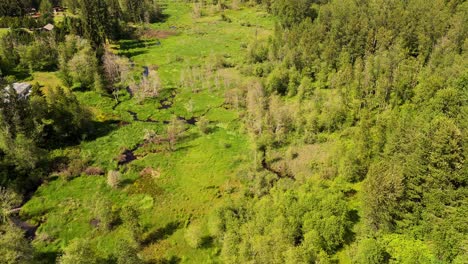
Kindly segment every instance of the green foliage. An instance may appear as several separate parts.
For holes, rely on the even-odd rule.
[[[377,242],[376,244],[384,242],[386,245],[386,250],[392,258],[392,262],[408,264],[413,263],[438,263],[437,259],[428,246],[422,241],[406,237],[402,235],[392,234],[393,235],[386,236],[381,239],[382,242]]]
[[[116,259],[117,259],[116,263],[119,264],[140,264],[145,263],[139,258],[138,254],[138,250],[132,243],[126,242],[121,242],[119,245],[116,255]]]
[[[92,88],[95,84],[95,75],[98,71],[98,63],[94,52],[88,41],[76,36],[68,35],[63,43],[59,44],[59,65],[61,78],[66,85],[70,87],[75,84],[79,84],[84,88]]]
[[[43,151],[38,147],[41,135],[40,117],[33,116],[34,110],[29,101],[22,98],[17,94],[14,89],[5,89],[0,95],[0,149],[2,154],[0,160],[3,167],[0,176],[0,183],[5,186],[11,184],[16,181],[20,186],[16,187],[23,190],[22,184],[29,179],[37,179],[34,175],[28,176],[31,171],[35,171],[38,167],[39,162],[43,159]],[[37,172],[37,177],[42,174]]]
[[[53,7],[50,1],[48,0],[41,0],[40,2],[39,11],[42,13],[53,13]]]
[[[382,162],[371,166],[369,170],[365,183],[363,200],[366,220],[369,227],[371,227],[374,231],[381,230],[392,230],[394,215],[398,212],[399,200],[403,194],[403,177],[401,169],[398,165],[390,163],[389,164]],[[381,209],[385,207],[385,211]]]
[[[19,16],[24,14],[25,10],[25,8],[31,6],[31,1],[29,0],[23,0],[19,1],[13,0],[5,0],[0,3],[0,16]]]
[[[57,58],[57,51],[55,45],[55,41],[50,37],[46,37],[42,38],[37,39],[29,45],[25,46],[20,46],[18,49],[18,53],[20,57],[20,63],[23,67],[32,71],[41,71],[55,69],[58,63]]]
[[[46,121],[45,129],[48,133],[48,137],[53,138],[69,140],[73,141],[74,140],[81,139],[82,135],[85,135],[90,132],[90,125],[91,114],[80,103],[72,92],[66,88],[56,87],[57,88],[48,89],[45,95],[45,100],[47,107],[47,112],[45,118],[50,121]]]
[[[64,264],[81,264],[96,263],[98,259],[90,244],[89,240],[78,238],[72,241],[65,249],[63,255],[59,259],[59,263]]]
[[[209,125],[209,121],[206,117],[202,116],[202,118],[201,116],[197,122],[197,125],[201,133],[205,134],[209,133],[210,129]]]
[[[280,67],[273,70],[268,77],[267,82],[267,90],[272,93],[277,93],[281,95],[283,95],[287,94],[288,90],[289,78],[288,71],[282,67]]]
[[[112,19],[110,16],[108,8],[106,1],[79,0],[80,14],[81,21],[84,33],[84,37],[89,40],[94,47],[99,47],[107,41],[111,37],[112,27]]]
[[[285,0],[278,0],[273,2],[271,7],[274,14],[280,18],[282,25],[286,27],[290,27],[301,22],[308,17],[313,19],[316,15],[315,11],[312,7],[313,0],[299,0],[295,1]]]
[[[76,83],[85,88],[93,88],[95,81],[95,73],[97,70],[97,61],[95,57],[94,52],[90,47],[87,47],[78,51],[70,60],[67,65],[70,70],[70,76],[74,83]]]
[[[376,264],[389,263],[389,254],[385,251],[385,247],[383,246],[381,241],[373,238],[365,238],[358,242],[358,249],[354,258],[352,262],[359,264]]]
[[[21,197],[15,192],[10,189],[5,189],[7,188],[0,187],[0,223],[4,223],[2,224],[8,223],[8,218],[15,207],[19,205],[21,201]]]
[[[105,197],[98,199],[95,203],[94,214],[95,218],[99,221],[99,227],[101,230],[108,231],[111,229],[112,225],[116,223],[118,219],[118,215],[115,209],[116,208],[114,204],[113,204],[111,200]]]
[[[0,225],[0,256],[2,256],[2,263],[9,264],[23,264],[32,263],[33,253],[34,251],[30,243],[24,237],[24,232],[19,228],[9,223]]]
[[[362,240],[362,250],[376,253],[359,253],[356,261],[363,263],[382,263],[396,257],[399,262],[431,263],[435,261],[450,262],[463,256],[460,244],[466,237],[465,225],[459,224],[449,228],[448,223],[458,223],[464,214],[465,200],[461,194],[466,193],[465,146],[466,122],[460,119],[466,100],[465,78],[466,50],[459,37],[467,32],[459,26],[466,13],[466,3],[447,3],[440,1],[428,3],[420,1],[374,3],[350,1],[275,1],[270,10],[279,16],[281,25],[276,27],[268,46],[275,70],[264,80],[270,94],[295,96],[297,90],[300,110],[286,136],[294,137],[297,132],[309,143],[332,143],[337,149],[331,153],[330,161],[321,163],[312,169],[319,171],[331,171],[329,179],[359,183],[360,205],[363,226],[358,235]],[[404,240],[393,243],[390,248],[379,239],[378,248],[366,239],[377,234],[395,233],[411,234]],[[420,255],[409,250],[403,254],[394,248],[410,241],[426,249]],[[309,235],[313,241],[320,241],[316,232]],[[292,101],[282,97],[283,104],[296,105]],[[288,140],[276,141],[283,147],[287,147]],[[331,248],[324,243],[325,252]],[[334,241],[331,236],[325,241]],[[287,73],[285,66],[292,70]]]
[[[129,205],[122,208],[120,214],[121,219],[126,229],[130,231],[132,235],[134,240],[137,241],[141,239],[142,231],[142,227],[139,221],[139,214],[137,210],[130,205]]]
[[[237,208],[226,208],[227,212],[223,214],[223,221],[227,227],[224,235],[222,257],[225,262],[230,263],[251,261],[263,263],[267,262],[282,263],[288,259],[295,258],[310,260],[320,256],[326,259],[328,254],[332,254],[343,245],[352,225],[347,205],[339,191],[331,189],[323,190],[312,184],[307,184],[295,190],[286,190],[272,189],[269,195],[253,201],[253,204],[245,201],[244,206]]]
[[[247,54],[247,60],[252,63],[260,63],[266,61],[268,58],[268,45],[265,43],[257,41],[251,43],[248,47]]]
[[[462,1],[308,1],[233,1],[229,11],[225,1],[194,3],[196,17],[191,16],[192,5],[175,1],[164,2],[168,15],[162,24],[138,24],[152,21],[152,14],[160,12],[160,5],[154,1],[115,0],[99,1],[66,1],[71,13],[80,12],[64,19],[63,31],[58,24],[59,68],[66,87],[83,86],[72,92],[66,89],[36,88],[28,102],[17,100],[13,93],[10,102],[2,101],[0,169],[1,185],[27,186],[21,179],[32,179],[52,167],[70,179],[48,179],[21,210],[21,216],[41,225],[33,244],[42,253],[60,252],[65,247],[64,259],[78,264],[81,254],[89,264],[101,261],[123,263],[158,262],[295,263],[464,263],[466,259],[466,132],[467,4]],[[19,29],[1,40],[0,65],[2,73],[21,75],[18,71],[44,69],[53,64],[53,54],[40,54],[41,46],[55,43],[36,43],[41,37]],[[145,83],[154,92],[148,97],[126,92],[127,78],[141,76],[141,66],[157,67],[158,78],[156,83]],[[105,171],[120,171],[119,188],[109,188],[104,177],[82,175],[87,166],[99,166]],[[157,41],[145,39],[116,41],[124,28],[124,22],[130,22],[145,36],[170,34]],[[57,164],[44,164],[45,152],[40,149],[54,142],[79,142],[71,146],[55,145],[49,153]],[[122,149],[131,150],[129,162],[116,164],[114,157],[122,154]],[[261,3],[279,19],[273,32],[274,20],[259,8],[247,7]],[[88,127],[89,113],[81,104],[97,115],[95,131]],[[113,53],[104,54],[104,50],[129,57],[132,62],[122,59],[122,68]],[[111,88],[117,102],[103,93],[104,88]],[[87,40],[72,36],[62,37],[67,32],[82,34]],[[207,218],[210,237],[206,237],[203,223]],[[220,10],[226,19],[233,23],[219,22]],[[85,237],[87,241],[69,243],[76,237]],[[86,132],[97,136],[80,141]],[[106,54],[112,63],[106,67]],[[70,153],[79,150],[77,157]]]
[[[203,231],[201,225],[197,223],[193,223],[188,226],[186,230],[185,229],[184,237],[189,246],[193,248],[197,248],[201,246],[203,241]]]
[[[121,184],[121,177],[120,172],[111,170],[111,171],[108,172],[107,179],[107,184],[112,188],[118,188]]]

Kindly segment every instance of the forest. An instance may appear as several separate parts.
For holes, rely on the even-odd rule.
[[[458,0],[0,0],[0,264],[91,264],[215,263],[420,264],[468,263],[468,169],[465,163],[468,152],[468,1]]]

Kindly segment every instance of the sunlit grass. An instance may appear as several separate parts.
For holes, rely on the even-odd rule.
[[[111,97],[91,91],[74,91],[78,99],[94,113],[97,129],[104,132],[96,137],[85,139],[80,145],[69,148],[80,149],[81,157],[89,161],[91,166],[96,166],[106,170],[120,170],[127,184],[119,190],[111,189],[103,176],[82,176],[67,182],[60,178],[42,186],[32,200],[26,204],[22,213],[34,222],[42,222],[38,231],[41,237],[52,237],[44,240],[36,239],[34,244],[40,252],[58,252],[74,237],[87,237],[98,246],[101,256],[107,256],[116,250],[114,242],[127,235],[120,226],[106,234],[98,232],[90,225],[93,215],[94,201],[100,197],[111,200],[117,208],[130,203],[140,208],[141,223],[145,228],[145,236],[172,223],[177,223],[177,227],[164,238],[144,246],[141,253],[144,259],[156,261],[173,257],[180,258],[183,262],[200,263],[217,259],[216,248],[192,249],[184,240],[184,228],[188,221],[207,222],[209,214],[217,207],[237,194],[237,174],[240,169],[252,166],[253,147],[247,136],[239,131],[240,122],[237,110],[224,107],[224,94],[227,88],[220,86],[215,89],[201,88],[195,93],[187,87],[179,87],[180,72],[189,67],[204,67],[212,56],[221,56],[234,67],[242,63],[246,44],[256,37],[264,37],[270,33],[273,26],[273,20],[264,13],[249,8],[225,12],[232,20],[231,24],[221,20],[220,12],[193,20],[190,6],[184,3],[168,2],[166,12],[169,16],[165,22],[152,25],[152,29],[177,31],[177,35],[160,40],[161,45],[156,45],[156,40],[148,40],[132,49],[119,49],[120,44],[114,46],[121,55],[129,56],[135,63],[134,74],[139,75],[143,66],[158,65],[163,87],[160,97],[139,102],[124,94],[119,104]],[[209,120],[210,132],[203,135],[195,125],[189,125],[173,151],[162,145],[156,153],[144,147],[135,151],[138,159],[126,165],[118,166],[116,157],[126,149],[133,149],[144,141],[145,133],[152,131],[165,138],[167,122],[174,116],[189,118],[204,115]],[[32,83],[37,82],[44,86],[50,87],[62,85],[56,73],[41,73],[34,73]],[[161,109],[160,100],[169,96],[175,90],[174,104],[169,109]],[[147,167],[159,172],[157,178],[142,177],[139,173]],[[220,71],[220,75],[228,75],[241,80],[241,76],[236,68]],[[120,43],[129,46],[136,40],[127,40]],[[140,121],[135,121],[129,111],[135,113]],[[57,156],[63,152],[56,150]]]

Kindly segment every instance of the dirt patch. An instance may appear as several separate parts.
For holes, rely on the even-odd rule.
[[[124,121],[120,121],[118,124],[119,127],[123,127],[128,125],[131,123]]]
[[[151,167],[146,167],[139,173],[141,177],[143,177],[147,176],[154,178],[159,178],[161,174],[162,173],[158,170],[156,170]]]
[[[90,221],[90,225],[95,228],[99,227],[100,223],[100,220],[98,219],[93,219]]]
[[[142,38],[151,39],[155,39],[155,38],[159,39],[163,39],[167,38],[171,36],[177,35],[177,32],[175,31],[161,30],[157,30],[149,29],[142,32],[141,35]]]
[[[86,168],[84,172],[86,172],[84,173],[91,176],[95,176],[104,175],[105,173],[103,169],[98,167],[89,167],[87,168]]]

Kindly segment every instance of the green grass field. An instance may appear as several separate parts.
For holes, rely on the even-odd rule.
[[[10,30],[7,28],[0,28],[0,36],[2,36],[6,34],[8,34],[6,33]]]
[[[85,237],[97,245],[102,256],[107,256],[116,250],[116,241],[124,240],[127,235],[122,229],[116,228],[106,234],[96,230],[91,224],[97,201],[106,201],[114,207],[119,208],[129,205],[137,209],[147,238],[163,229],[163,235],[146,243],[141,252],[143,258],[150,261],[177,260],[188,263],[217,262],[217,249],[208,245],[198,249],[191,248],[184,239],[185,228],[189,223],[198,222],[206,233],[210,214],[220,205],[236,196],[239,184],[235,177],[239,171],[253,165],[253,147],[247,135],[242,133],[239,115],[236,110],[223,107],[224,94],[228,88],[222,86],[213,90],[201,86],[195,94],[187,87],[178,87],[181,72],[186,68],[203,66],[213,58],[222,57],[232,68],[219,72],[242,79],[235,66],[241,62],[245,53],[245,45],[255,38],[266,38],[271,32],[274,22],[266,13],[245,9],[225,12],[232,22],[221,21],[220,13],[193,19],[190,5],[168,1],[166,12],[169,18],[165,22],[152,25],[152,30],[170,30],[177,33],[161,40],[160,45],[156,45],[156,40],[123,40],[115,45],[117,53],[130,57],[135,63],[134,74],[139,74],[144,66],[157,65],[164,87],[161,96],[166,96],[175,91],[174,104],[166,109],[161,109],[160,98],[147,100],[141,104],[127,95],[118,106],[113,99],[91,91],[74,91],[80,101],[94,113],[96,120],[101,121],[103,133],[98,138],[86,139],[79,145],[55,151],[54,155],[61,156],[77,153],[92,164],[106,170],[120,170],[124,179],[124,185],[117,190],[106,185],[106,176],[81,176],[68,181],[61,178],[52,178],[42,186],[21,211],[23,217],[33,224],[40,223],[34,243],[37,250],[47,256],[52,256],[61,250],[72,238]],[[115,159],[125,149],[133,149],[144,141],[144,137],[150,130],[163,135],[168,121],[173,115],[187,118],[204,116],[210,121],[210,133],[202,134],[197,126],[186,124],[187,130],[177,144],[176,151],[153,151],[146,146],[135,151],[137,159],[120,167]],[[34,73],[32,82],[38,82],[44,86],[58,86],[60,82],[55,73]],[[148,167],[157,172],[155,177],[141,176],[139,172]],[[129,111],[136,113],[139,121],[135,121]],[[120,124],[115,123],[111,120],[120,120]]]

